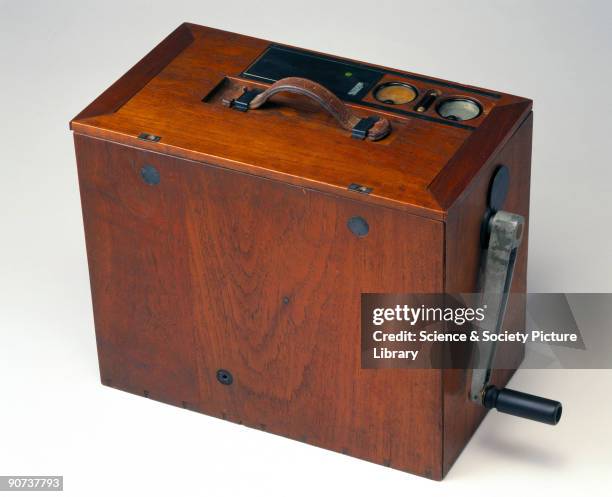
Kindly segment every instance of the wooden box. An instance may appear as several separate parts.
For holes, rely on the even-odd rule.
[[[487,412],[468,400],[470,370],[360,369],[360,294],[368,292],[409,293],[475,292],[480,256],[480,230],[492,173],[502,163],[510,170],[511,182],[505,208],[528,218],[532,119],[530,99],[320,54],[192,24],[183,24],[72,120],[82,203],[101,379],[105,385],[430,478],[443,478]],[[356,116],[386,118],[392,127],[389,136],[377,141],[355,139],[315,102],[303,96],[279,93],[259,109],[240,112],[226,105],[245,88],[263,90],[283,76],[307,76],[326,84]],[[476,101],[481,115],[465,121],[440,116],[440,104],[454,97]],[[381,83],[403,83],[418,95],[412,102],[394,104],[377,98]],[[512,292],[525,292],[527,251],[525,238],[516,267]],[[523,309],[513,306],[506,317],[509,326],[522,324]],[[356,217],[367,221],[368,234],[352,231],[346,221]],[[504,386],[513,371],[495,371],[496,385]],[[438,97],[425,110],[418,108],[429,91]]]

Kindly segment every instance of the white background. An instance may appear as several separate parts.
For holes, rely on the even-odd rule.
[[[361,2],[305,1],[297,3],[248,0],[227,2],[23,1],[1,0],[0,13],[0,474],[64,474],[66,496],[146,495],[279,496],[346,495],[532,495],[609,495],[612,484],[611,371],[519,371],[510,386],[564,401],[564,417],[556,428],[491,413],[442,484],[103,387],[99,384],[88,278],[75,162],[68,121],[179,24],[188,21],[321,51],[534,98],[535,117],[528,289],[533,292],[612,292],[611,109],[612,10],[609,2],[509,1]]]

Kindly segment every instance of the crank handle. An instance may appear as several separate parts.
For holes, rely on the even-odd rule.
[[[485,407],[490,409],[495,408],[500,412],[516,416],[551,425],[556,425],[560,420],[562,413],[562,405],[560,402],[525,393],[504,388],[500,389],[490,384],[484,391],[482,402]]]
[[[481,272],[481,288],[483,303],[488,309],[488,314],[483,323],[483,329],[493,330],[498,334],[503,324],[517,255],[522,238],[524,220],[522,216],[502,211],[498,211],[487,220],[486,230],[489,236],[483,270]],[[479,362],[473,370],[470,397],[473,402],[480,404],[489,409],[495,408],[500,412],[556,426],[561,417],[562,407],[560,402],[508,389],[499,389],[489,383],[491,378],[496,349],[496,343],[481,343],[479,347]]]

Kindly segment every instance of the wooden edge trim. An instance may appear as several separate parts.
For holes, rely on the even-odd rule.
[[[194,41],[194,37],[190,27],[187,23],[183,23],[146,55],[127,72],[108,88],[75,117],[70,122],[70,129],[73,129],[74,122],[78,120],[115,112],[122,106],[163,69],[181,52]]]
[[[419,205],[415,205],[379,196],[374,193],[369,195],[353,192],[338,186],[289,174],[266,169],[198,152],[191,151],[162,143],[147,142],[134,137],[113,132],[90,126],[86,123],[76,122],[74,128],[74,136],[75,140],[80,136],[107,141],[138,149],[204,164],[208,166],[231,170],[235,172],[252,175],[302,188],[342,197],[405,212],[412,215],[436,221],[445,222],[445,212]]]
[[[532,106],[531,100],[508,96],[504,96],[498,105],[494,107],[486,120],[475,130],[445,167],[440,172],[429,185],[428,189],[441,207],[447,211],[468,189],[469,184],[486,162],[494,158],[522,123],[531,110]],[[482,157],[485,162],[477,160]]]

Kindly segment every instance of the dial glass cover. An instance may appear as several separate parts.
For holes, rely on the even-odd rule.
[[[456,98],[454,99],[450,99],[445,101],[440,104],[437,110],[438,114],[443,118],[455,121],[466,121],[478,117],[481,113],[481,108],[479,104],[473,100],[464,98]]]
[[[414,100],[417,95],[417,90],[412,86],[404,83],[396,82],[390,82],[379,85],[374,92],[374,97],[379,101],[388,104],[398,105],[408,103]]]

